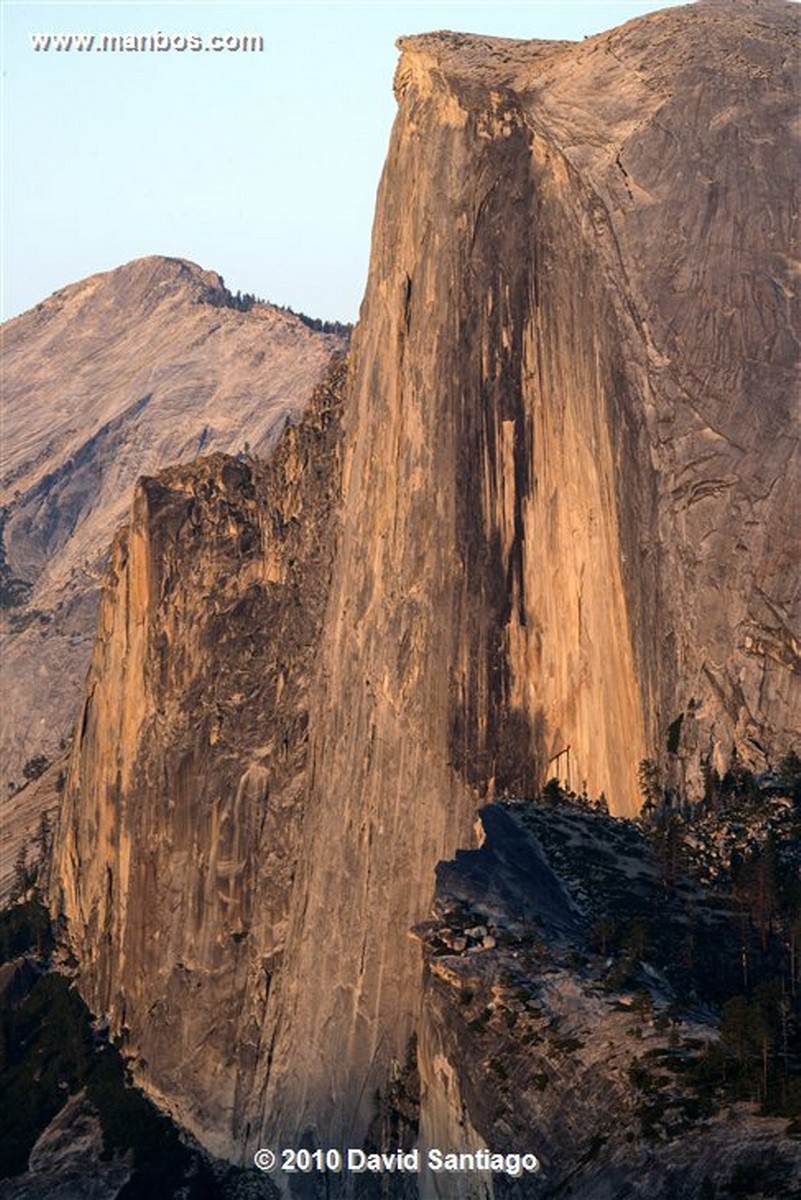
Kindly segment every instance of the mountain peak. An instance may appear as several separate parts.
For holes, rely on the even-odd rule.
[[[10,332],[19,323],[32,315],[38,320],[60,313],[75,314],[78,310],[98,306],[118,309],[131,315],[143,308],[148,311],[174,297],[187,297],[196,302],[201,301],[206,293],[224,288],[224,281],[220,275],[186,259],[157,255],[135,259],[107,271],[99,272],[57,290],[32,309],[9,322],[6,330]]]
[[[332,352],[343,348],[343,338],[308,328],[299,318],[270,306],[231,296],[218,273],[181,258],[148,255],[67,286],[3,327],[3,469],[0,481],[0,619],[13,635],[4,651],[10,713],[0,733],[0,775],[4,788],[19,782],[24,761],[43,753],[51,759],[72,718],[90,645],[84,643],[95,620],[98,579],[116,528],[125,518],[136,477],[213,451],[266,453],[285,423],[299,416]],[[36,709],[42,724],[32,725],[26,716],[30,694],[47,678]],[[47,637],[38,636],[36,621],[47,624]]]

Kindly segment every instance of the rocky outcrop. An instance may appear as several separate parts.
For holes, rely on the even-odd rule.
[[[302,425],[288,429],[270,463],[219,455],[139,481],[129,525],[116,539],[102,601],[97,639],[65,793],[55,878],[57,910],[68,922],[71,944],[81,964],[80,987],[92,1011],[105,1014],[135,1060],[137,1081],[212,1147],[232,1154],[232,1138],[243,1135],[253,1118],[254,1077],[269,1057],[271,1039],[268,1000],[284,951],[307,756],[307,697],[327,592],[338,476],[339,400],[345,369],[340,363],[320,388]]]
[[[549,810],[487,808],[481,813],[486,839],[479,851],[463,852],[439,867],[432,919],[417,927],[426,962],[418,1058],[424,1106],[421,1122],[421,1150],[445,1144],[469,1151],[488,1144],[497,1155],[534,1155],[537,1170],[497,1171],[480,1186],[477,1174],[430,1174],[420,1192],[427,1200],[472,1195],[523,1200],[566,1194],[581,1200],[712,1195],[793,1195],[801,1182],[801,1163],[794,1126],[747,1103],[731,1104],[698,1068],[719,1040],[703,969],[696,974],[691,991],[676,992],[658,932],[682,930],[687,922],[680,903],[656,881],[653,861],[640,832],[629,823],[614,822],[576,803]],[[707,912],[693,930],[701,961],[725,946],[736,962],[738,943],[689,872],[682,885]],[[646,936],[639,962],[593,939],[601,912],[619,922],[625,909]],[[726,973],[725,952],[715,962],[716,983]],[[552,864],[568,868],[560,878]],[[594,880],[595,896],[585,889]]]
[[[13,895],[24,891],[24,876],[35,877],[38,884],[45,890],[54,830],[56,825],[68,766],[68,755],[62,754],[37,778],[29,782],[19,791],[3,800],[0,827],[0,906],[5,905]]]
[[[42,753],[52,760],[74,723],[91,654],[100,584],[113,536],[127,512],[137,476],[214,451],[263,453],[272,446],[286,421],[297,418],[333,351],[342,348],[342,338],[310,331],[299,319],[264,303],[239,308],[217,274],[182,260],[151,256],[71,285],[3,327],[3,464],[0,482],[0,606],[5,714],[0,733],[0,787],[20,786],[26,761]]]
[[[0,1187],[4,1200],[116,1200],[132,1175],[130,1155],[104,1153],[103,1134],[99,1115],[83,1091],[71,1097],[40,1136],[31,1152],[28,1170],[24,1175],[3,1182]]]
[[[798,447],[789,261],[793,167],[786,128],[795,111],[793,6],[730,1],[659,12],[576,46],[443,34],[404,39],[396,83],[399,110],[379,195],[369,282],[351,358],[341,460],[319,409],[282,443],[269,467],[217,458],[140,484],[130,529],[114,552],[84,713],[73,753],[55,903],[67,917],[89,1003],[126,1033],[140,1080],[218,1153],[318,1139],[325,1145],[358,1145],[373,1121],[375,1092],[399,1069],[421,1024],[420,947],[406,933],[428,915],[438,862],[473,844],[476,807],[485,799],[533,792],[548,774],[605,797],[617,815],[638,808],[637,763],[648,756],[690,790],[704,756],[722,765],[734,744],[754,760],[778,758],[799,726],[798,603],[793,566]],[[465,1090],[443,1028],[428,1030],[421,1126],[429,1139]],[[478,1147],[484,1134],[474,1113],[467,1133]]]

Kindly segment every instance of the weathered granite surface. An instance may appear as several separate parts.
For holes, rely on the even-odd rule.
[[[797,1196],[801,1180],[798,1134],[784,1117],[764,1114],[757,1105],[700,1097],[685,1067],[719,1039],[713,1006],[678,999],[653,942],[633,975],[604,975],[604,956],[590,948],[587,895],[555,873],[537,836],[537,824],[549,825],[564,861],[584,862],[588,879],[601,861],[609,872],[606,884],[617,874],[646,911],[671,908],[666,921],[681,926],[680,908],[655,880],[653,861],[628,828],[575,805],[541,815],[532,828],[525,810],[507,812],[495,804],[482,810],[484,845],[439,866],[432,919],[417,927],[426,959],[418,1057],[421,1081],[420,1149],[446,1144],[462,1148],[489,1146],[496,1153],[536,1154],[540,1170],[519,1176],[429,1173],[420,1188],[425,1200],[460,1200],[467,1195],[498,1200],[528,1200],[565,1195],[581,1200],[665,1200],[706,1195]],[[711,937],[725,942],[725,927]]]
[[[267,469],[220,458],[142,483],[129,532],[115,548],[82,723],[74,746],[54,905],[66,914],[90,1006],[109,1013],[138,1056],[137,1078],[219,1154],[318,1137],[324,1145],[357,1144],[371,1123],[375,1092],[405,1059],[421,1013],[421,948],[406,933],[429,913],[437,863],[474,844],[475,811],[484,798],[533,790],[550,773],[571,779],[625,814],[639,806],[636,769],[643,756],[661,760],[667,779],[693,789],[703,754],[722,766],[734,746],[753,762],[776,761],[800,728],[798,648],[798,425],[791,273],[797,60],[794,5],[726,0],[659,12],[580,44],[523,43],[444,33],[403,40],[396,82],[399,110],[378,202],[369,282],[351,358],[341,458],[318,415],[283,444]],[[450,1129],[450,1106],[424,1106],[427,1138]],[[675,754],[666,751],[667,728],[683,713]],[[444,1026],[428,1042],[449,1062]]]
[[[2,432],[0,488],[0,672],[5,708],[0,735],[0,788],[22,784],[25,760],[42,753],[53,759],[74,725],[91,654],[101,580],[114,534],[126,516],[137,477],[214,451],[264,453],[273,445],[287,419],[296,420],[333,351],[342,348],[342,338],[309,330],[298,318],[263,303],[244,311],[230,306],[219,275],[184,260],[155,256],[137,260],[65,288],[2,327]]]
[[[401,1061],[419,1016],[419,962],[404,930],[426,912],[436,861],[471,843],[475,798],[531,790],[545,775],[566,773],[548,760],[570,745],[571,784],[606,795],[613,813],[638,808],[637,763],[648,755],[692,788],[703,753],[725,762],[735,741],[745,757],[776,759],[801,727],[798,651],[798,413],[791,263],[797,104],[797,9],[773,0],[668,9],[577,45],[515,42],[445,33],[405,39],[395,81],[399,107],[378,202],[369,282],[354,346],[345,461],[342,532],[310,715],[312,770],[286,963],[279,982],[282,1022],[269,1075],[263,1136],[306,1129],[347,1139],[366,1127],[372,1094],[393,1061]],[[678,754],[665,753],[668,725],[684,712]],[[313,977],[316,1003],[304,999]]]
[[[302,424],[288,428],[270,462],[219,455],[139,481],[129,525],[115,539],[83,709],[76,731],[53,873],[54,906],[67,921],[70,943],[80,963],[80,988],[92,1012],[106,1014],[134,1064],[137,1082],[210,1147],[230,1154],[258,1113],[254,1081],[271,1054],[270,993],[284,953],[307,759],[309,682],[315,663],[331,559],[344,365],[338,362],[314,396]]]
[[[104,1154],[103,1136],[99,1114],[83,1092],[79,1092],[68,1100],[37,1141],[31,1153],[28,1170],[21,1176],[0,1181],[0,1197],[4,1200],[116,1200],[131,1176],[130,1155]]]

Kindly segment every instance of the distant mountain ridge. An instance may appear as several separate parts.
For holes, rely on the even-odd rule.
[[[346,345],[342,335],[317,332],[295,316],[262,302],[238,305],[219,275],[182,259],[152,256],[67,286],[2,327],[3,413],[0,479],[0,619],[2,623],[2,681],[7,708],[0,736],[0,788],[23,783],[23,764],[41,752],[52,759],[74,720],[94,633],[98,588],[114,532],[126,516],[137,477],[215,451],[266,453],[287,421],[297,419],[332,353]]]

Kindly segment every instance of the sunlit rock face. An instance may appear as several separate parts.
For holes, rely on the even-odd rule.
[[[370,276],[349,368],[341,455],[334,427],[304,422],[302,461],[286,441],[268,467],[216,459],[141,484],[129,532],[117,543],[69,785],[55,904],[67,915],[89,1002],[127,1032],[141,1079],[218,1153],[318,1138],[323,1145],[359,1145],[374,1114],[375,1093],[405,1060],[421,1019],[421,952],[406,932],[429,913],[437,863],[473,844],[476,807],[496,795],[530,793],[551,774],[607,799],[615,814],[638,808],[637,765],[645,756],[661,761],[666,779],[693,788],[703,754],[722,764],[734,743],[756,762],[778,758],[801,723],[795,646],[798,466],[789,262],[794,61],[792,5],[730,2],[660,12],[583,43],[514,42],[444,33],[403,40],[396,82],[399,109],[378,201]],[[422,1103],[426,1138],[448,1133],[462,1089],[452,1062],[453,1084]],[[425,1080],[434,1080],[448,1032],[425,1026]]]
[[[342,348],[343,338],[311,330],[296,317],[267,304],[243,302],[225,291],[221,277],[186,260],[151,256],[72,284],[3,326],[1,364],[3,384],[2,469],[0,473],[0,639],[5,710],[0,733],[0,787],[22,784],[25,761],[42,753],[53,761],[74,724],[91,655],[101,582],[113,536],[129,511],[131,492],[139,475],[216,451],[265,453],[274,445],[286,421],[298,417],[333,351]]]
[[[80,989],[94,1012],[107,1014],[133,1059],[137,1081],[209,1145],[233,1155],[236,1132],[245,1129],[254,1107],[254,1072],[269,1054],[268,996],[284,950],[307,752],[307,698],[330,571],[339,439],[339,400],[345,368],[339,363],[317,391],[303,423],[287,430],[270,462],[218,455],[139,481],[129,524],[114,541],[84,705],[76,730],[54,870],[54,906],[64,919],[80,966]]]
[[[370,276],[356,341],[347,425],[343,526],[311,714],[312,748],[305,845],[280,991],[283,1023],[272,1065],[265,1130],[336,1132],[346,1138],[364,1129],[376,1086],[417,1025],[419,964],[404,930],[427,909],[435,862],[470,840],[476,796],[527,791],[549,774],[566,775],[569,745],[571,785],[605,795],[617,814],[636,811],[638,760],[665,759],[668,726],[685,713],[669,771],[692,778],[702,754],[725,757],[732,744],[774,758],[799,726],[798,662],[790,630],[797,619],[797,440],[790,279],[794,15],[789,4],[707,5],[664,11],[578,45],[516,42],[449,34],[402,39],[396,87],[399,109],[378,201]],[[315,1005],[303,1002],[310,978],[316,981]]]

